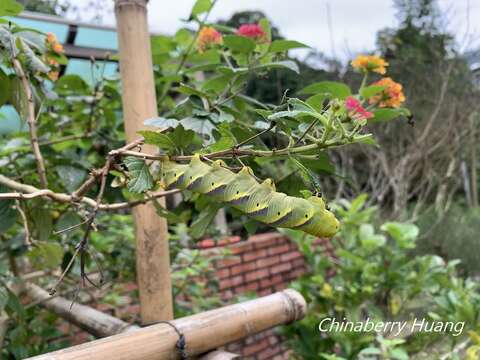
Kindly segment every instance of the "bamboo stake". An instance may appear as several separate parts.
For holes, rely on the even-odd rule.
[[[118,31],[120,66],[122,82],[122,98],[127,141],[132,141],[138,137],[137,131],[143,128],[143,122],[147,119],[157,116],[157,110],[149,34],[147,24],[147,17],[146,0],[115,0],[115,9]],[[163,320],[169,320],[173,318],[173,311],[167,226],[165,219],[158,216],[152,203],[136,207],[133,212],[136,231],[136,273],[140,296],[142,324],[147,324]],[[145,146],[145,152],[152,154],[154,149]],[[164,206],[164,198],[159,202]]]
[[[131,325],[121,320],[92,308],[81,304],[75,303],[72,309],[72,302],[62,297],[53,297],[46,291],[34,284],[30,283],[25,283],[25,290],[27,295],[36,301],[41,301],[41,305],[64,319],[93,335],[99,337],[109,336],[126,331],[130,331],[138,328],[137,326]]]
[[[264,297],[246,302],[232,305],[172,321],[171,323],[185,336],[187,356],[192,357],[279,325],[289,323],[300,319],[305,315],[306,305],[304,298],[297,292],[290,289]],[[106,338],[31,358],[37,360],[93,360],[97,359],[106,360],[112,359],[119,360],[146,360],[179,359],[176,345],[179,337],[175,329],[167,324],[158,324],[144,328]]]

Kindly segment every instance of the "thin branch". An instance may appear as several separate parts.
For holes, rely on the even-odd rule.
[[[28,222],[26,215],[21,206],[20,202],[17,199],[16,202],[16,207],[21,217],[24,228],[25,236],[25,245],[29,246],[28,247],[32,245],[32,244]]]
[[[48,185],[44,161],[43,157],[41,153],[38,138],[36,121],[34,100],[31,85],[18,59],[14,58],[13,61],[14,68],[18,77],[19,77],[28,102],[27,107],[27,122],[29,126],[30,139],[33,153],[36,160],[37,170],[40,180],[40,184],[43,189],[47,189]]]
[[[71,203],[80,202],[92,208],[96,207],[97,203],[94,199],[87,197],[76,198],[72,195],[64,193],[56,193],[48,189],[44,190],[41,190],[30,185],[22,184],[0,175],[0,184],[4,185],[14,190],[20,191],[22,192],[8,193],[0,193],[0,200],[28,200],[40,197],[46,197],[61,203]],[[114,211],[131,208],[168,195],[177,193],[181,191],[180,189],[171,189],[173,190],[161,191],[150,194],[147,198],[133,201],[108,204],[100,203],[98,210],[101,211]]]

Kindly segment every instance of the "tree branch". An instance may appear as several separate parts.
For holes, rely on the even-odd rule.
[[[44,161],[43,157],[41,153],[38,139],[36,121],[35,110],[35,106],[34,102],[33,95],[29,81],[23,69],[19,60],[14,58],[13,61],[14,68],[18,77],[20,78],[23,89],[28,102],[27,107],[27,122],[29,126],[30,139],[33,153],[36,159],[37,171],[39,176],[40,184],[43,189],[47,189],[48,185]]]

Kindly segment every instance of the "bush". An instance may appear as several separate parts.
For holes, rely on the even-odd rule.
[[[464,334],[469,327],[473,332],[479,329],[480,295],[478,284],[468,279],[464,280],[456,276],[456,261],[446,263],[441,257],[433,255],[411,256],[420,230],[414,224],[393,222],[387,222],[380,226],[380,231],[370,223],[376,214],[376,208],[363,208],[367,196],[361,196],[351,202],[342,201],[335,207],[343,227],[339,236],[333,240],[336,247],[335,256],[325,256],[321,248],[313,246],[313,238],[291,232],[305,256],[311,271],[292,284],[304,295],[309,305],[309,310],[305,319],[288,327],[283,331],[296,358],[309,359],[355,359],[381,355],[383,359],[408,359],[409,354],[416,353],[435,342],[448,340],[453,346],[460,337],[445,333],[414,333],[406,331],[399,334],[393,331],[376,333],[363,331],[327,332],[320,333],[318,327],[323,318],[333,318],[339,321],[366,322],[368,318],[375,323],[382,321],[411,321],[415,318],[424,318],[428,321],[440,321],[465,322]]]

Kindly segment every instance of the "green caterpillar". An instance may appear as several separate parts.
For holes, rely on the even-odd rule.
[[[237,209],[254,219],[274,227],[290,228],[303,231],[310,234],[321,237],[331,237],[339,230],[339,222],[331,212],[327,210],[324,202],[321,198],[313,196],[307,199],[293,197],[282,193],[276,192],[274,183],[269,178],[260,184],[256,181],[250,168],[246,167],[236,174],[225,168],[224,162],[220,160],[215,161],[211,166],[202,161],[199,155],[194,155],[189,164],[179,164],[165,159],[162,163],[162,184],[167,189],[178,188],[184,190],[188,190],[209,196],[212,200],[224,203]]]

